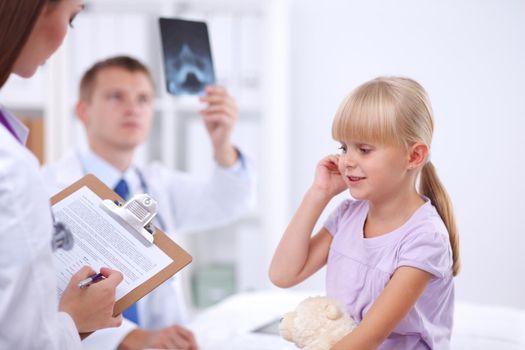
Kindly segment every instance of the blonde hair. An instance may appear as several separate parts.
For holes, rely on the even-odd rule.
[[[351,140],[401,146],[406,149],[418,142],[424,143],[430,149],[434,126],[432,110],[427,93],[421,85],[412,79],[401,77],[379,77],[361,85],[343,100],[337,111],[332,127],[333,138],[337,140]],[[419,182],[419,192],[429,198],[436,208],[448,231],[453,257],[452,271],[455,277],[460,271],[459,245],[459,236],[451,200],[446,190],[438,177],[434,167],[428,159],[421,172]]]

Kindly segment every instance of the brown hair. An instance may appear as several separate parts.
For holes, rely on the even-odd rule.
[[[399,145],[407,149],[412,145],[418,142],[424,143],[430,148],[434,126],[433,113],[427,93],[421,85],[412,79],[400,77],[379,77],[360,86],[343,100],[336,114],[332,128],[332,134],[335,140],[352,140],[377,142],[387,144]],[[419,192],[429,198],[436,209],[448,230],[453,259],[452,271],[454,276],[458,275],[460,269],[459,246],[459,235],[451,201],[431,162],[428,159],[421,172],[419,182]]]
[[[16,61],[28,39],[32,30],[44,7],[49,1],[60,1],[58,0],[1,0],[0,5],[0,87],[2,87],[9,77]]]
[[[80,82],[79,89],[79,98],[84,101],[90,101],[95,87],[96,79],[99,73],[105,69],[112,68],[120,68],[132,73],[138,72],[143,73],[149,78],[153,86],[155,85],[150,71],[142,62],[132,57],[123,55],[108,58],[97,62],[85,72]]]

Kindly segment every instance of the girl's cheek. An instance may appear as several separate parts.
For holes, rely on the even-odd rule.
[[[344,174],[345,167],[344,164],[343,157],[339,157],[338,162],[338,168],[340,173],[343,174]]]

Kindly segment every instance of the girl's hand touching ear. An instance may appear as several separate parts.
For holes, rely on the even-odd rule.
[[[312,187],[317,190],[321,191],[325,195],[331,198],[345,190],[347,187],[340,172],[338,167],[339,155],[329,155],[320,160],[316,168],[315,177]]]

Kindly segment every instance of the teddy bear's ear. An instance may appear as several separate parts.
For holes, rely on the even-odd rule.
[[[341,317],[341,313],[339,309],[334,305],[332,304],[328,304],[325,308],[325,314],[327,318],[331,320],[335,320]]]

